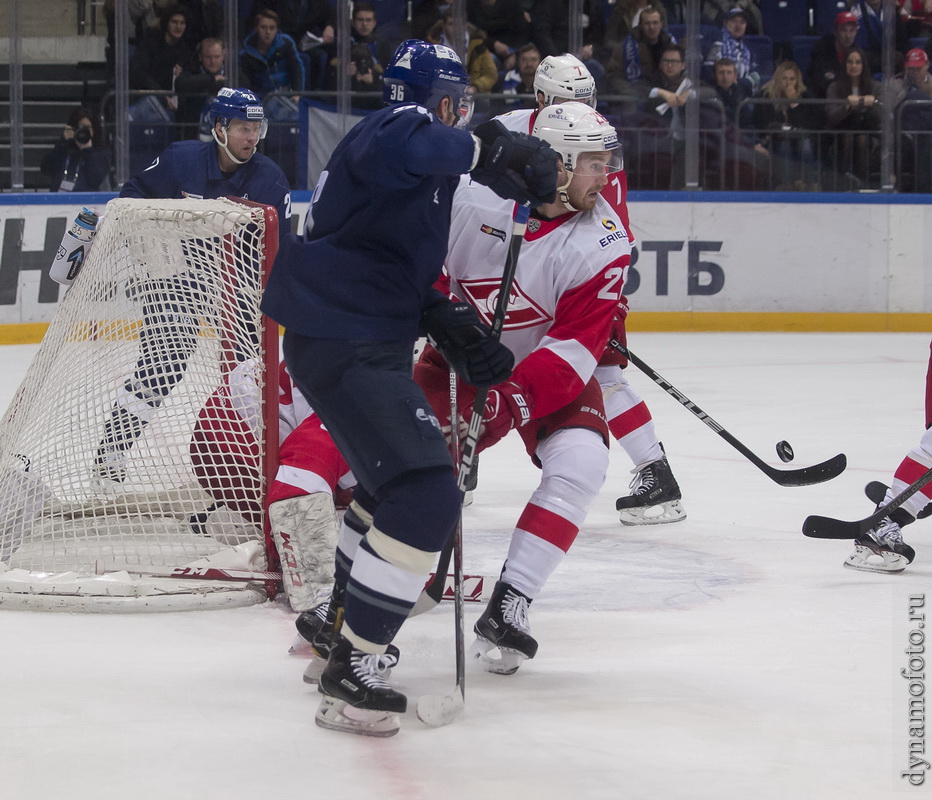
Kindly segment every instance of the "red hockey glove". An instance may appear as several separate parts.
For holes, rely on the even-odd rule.
[[[622,295],[619,300],[613,318],[609,339],[614,339],[624,346],[627,346],[625,321],[628,312],[627,299]],[[628,363],[627,357],[608,344],[599,360],[599,366],[610,366],[617,365],[623,368],[627,367]]]
[[[481,449],[487,448],[500,440],[513,428],[520,427],[531,420],[531,404],[529,399],[523,392],[522,388],[513,382],[505,382],[489,391],[484,410],[477,447]]]

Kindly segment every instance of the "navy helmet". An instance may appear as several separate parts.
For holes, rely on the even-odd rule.
[[[434,112],[444,96],[451,97],[453,111],[457,114],[459,126],[468,124],[472,110],[472,98],[467,93],[469,77],[459,57],[451,47],[410,38],[399,45],[383,74],[383,97],[386,105],[396,105],[406,103],[417,103]]]
[[[252,92],[246,89],[221,88],[212,102],[209,110],[208,119],[212,131],[215,127],[216,122],[220,121],[224,129],[228,128],[232,119],[260,122],[260,139],[264,138],[267,133],[268,123],[261,100]]]

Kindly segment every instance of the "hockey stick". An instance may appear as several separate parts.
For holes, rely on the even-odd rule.
[[[519,255],[530,212],[529,203],[517,206],[509,247],[491,325],[492,337],[500,337],[504,322]],[[473,412],[463,445],[457,481],[461,493],[465,493],[475,462],[475,451],[489,387],[478,387],[474,403]],[[432,580],[422,593],[409,616],[426,612],[438,604],[443,592],[443,586]],[[446,574],[453,551],[453,536],[440,553],[436,574]],[[456,426],[455,420],[451,420],[451,429]]]
[[[425,695],[420,697],[417,702],[416,712],[419,719],[433,728],[449,724],[457,720],[465,709],[465,653],[462,541],[462,504],[452,538],[452,549],[454,569],[453,592],[454,596],[455,640],[455,668],[456,682],[454,692],[448,695]],[[460,461],[458,426],[457,377],[452,368],[449,373],[451,433],[450,449],[454,465],[459,465]]]
[[[899,508],[910,498],[918,492],[932,480],[932,469],[930,469],[888,503],[877,508],[875,512],[869,516],[857,521],[846,521],[815,515],[807,517],[802,526],[802,532],[807,536],[812,538],[835,539],[843,539],[856,538],[865,534],[872,529],[886,517]]]
[[[229,570],[217,567],[180,567],[174,568],[155,565],[130,565],[109,563],[97,560],[95,572],[99,575],[116,572],[125,572],[132,575],[172,578],[203,580],[212,580],[232,582],[260,582],[265,583],[276,582],[281,585],[282,576],[280,572],[257,571],[233,569]]]
[[[749,460],[769,477],[781,486],[805,486],[827,481],[840,475],[846,467],[846,455],[840,454],[824,462],[808,467],[792,470],[780,470],[768,465],[665,379],[618,341],[612,338],[608,345],[624,355],[661,388],[702,421]],[[781,445],[786,445],[791,455],[791,448],[782,441],[778,447],[778,453]]]

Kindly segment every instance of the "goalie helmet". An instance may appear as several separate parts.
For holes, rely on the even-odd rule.
[[[212,102],[209,110],[208,119],[212,131],[218,121],[224,129],[228,128],[233,118],[237,119],[260,122],[260,139],[264,139],[268,127],[268,123],[261,100],[251,91],[243,89],[222,88]]]
[[[400,44],[390,61],[383,75],[383,98],[386,105],[396,105],[404,103],[417,103],[434,112],[444,96],[451,96],[453,112],[458,116],[457,125],[462,126],[468,123],[472,112],[471,98],[466,93],[469,83],[469,77],[460,59],[454,50],[445,46],[410,38]]]
[[[534,91],[543,93],[545,106],[567,101],[577,101],[595,107],[595,80],[581,60],[570,54],[548,56],[542,60],[535,74]]]
[[[606,166],[609,172],[619,171],[622,167],[622,157],[620,143],[615,129],[599,112],[584,104],[571,102],[558,105],[549,106],[541,110],[536,119],[532,134],[549,143],[562,158],[565,169],[569,172],[576,172],[579,154],[591,152],[610,152],[612,157]]]

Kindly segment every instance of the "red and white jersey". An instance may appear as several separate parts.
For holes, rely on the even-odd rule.
[[[495,117],[509,130],[522,133],[531,134],[538,114],[538,109],[519,109]]]
[[[632,249],[620,210],[601,195],[591,212],[572,212],[550,221],[531,218],[524,238],[501,339],[514,352],[517,365],[513,377],[534,400],[534,418],[542,417],[561,408],[578,395],[588,381],[605,346]],[[453,294],[475,306],[486,322],[491,322],[511,234],[514,203],[500,199],[490,189],[471,182],[465,175],[454,196],[450,239],[446,264]]]

